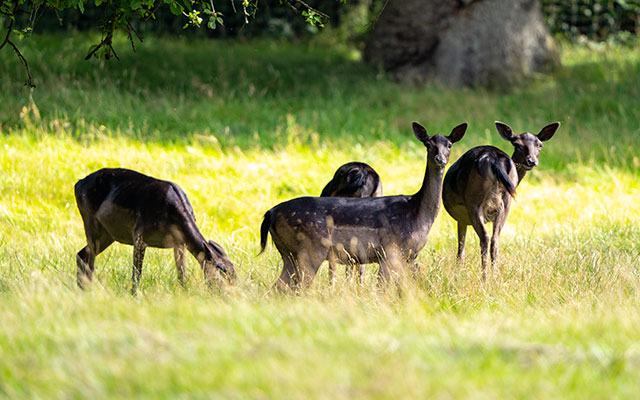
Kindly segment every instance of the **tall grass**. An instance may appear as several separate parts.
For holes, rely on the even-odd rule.
[[[12,398],[161,397],[281,398],[556,397],[581,398],[636,397],[640,323],[640,223],[638,162],[640,52],[637,47],[563,48],[563,68],[505,92],[400,86],[355,59],[352,50],[315,43],[193,41],[151,37],[133,54],[120,42],[122,62],[80,61],[91,40],[77,35],[34,37],[23,45],[39,85],[31,99],[21,84],[23,68],[5,52],[0,60],[0,376],[0,396]],[[424,149],[411,135],[410,121],[421,121],[431,133],[446,133],[463,120],[471,123],[467,136],[453,147],[452,160],[474,145],[492,143],[510,152],[491,126],[495,119],[507,122],[517,131],[536,131],[555,119],[564,123],[552,141],[545,144],[539,165],[520,186],[501,240],[500,260],[487,283],[480,281],[478,240],[469,233],[466,262],[460,269],[455,262],[455,226],[443,209],[421,254],[415,281],[401,296],[375,287],[375,266],[367,266],[364,285],[342,279],[330,286],[324,266],[311,290],[297,296],[276,296],[270,290],[282,264],[272,245],[258,258],[258,227],[265,211],[283,199],[318,193],[341,163],[355,159],[369,162],[380,173],[386,194],[410,193],[418,189],[424,172]],[[179,183],[189,196],[202,232],[225,246],[241,277],[236,285],[218,292],[207,289],[195,260],[188,258],[188,288],[184,291],[178,284],[170,250],[147,251],[139,297],[129,296],[131,247],[115,244],[97,258],[94,288],[84,293],[75,288],[75,253],[84,246],[84,235],[72,192],[74,182],[102,166],[123,166]]]

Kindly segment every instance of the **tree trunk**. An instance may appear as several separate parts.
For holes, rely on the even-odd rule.
[[[381,65],[401,81],[421,83],[428,79],[434,79],[448,86],[480,86],[513,84],[523,77],[546,69],[557,62],[557,53],[542,17],[539,0],[390,0],[377,22],[365,48],[364,57],[367,62]]]

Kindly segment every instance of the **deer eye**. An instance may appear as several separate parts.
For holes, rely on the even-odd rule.
[[[450,149],[451,147],[452,149],[452,143],[448,143],[447,147]]]

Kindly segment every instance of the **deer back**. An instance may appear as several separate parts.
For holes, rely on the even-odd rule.
[[[338,168],[332,179],[324,188],[320,197],[377,197],[382,196],[382,186],[380,178],[378,174],[372,167],[365,163],[359,162],[349,162]]]
[[[469,221],[468,213],[470,208],[477,209],[491,209],[500,207],[505,198],[514,197],[518,181],[516,166],[509,156],[501,150],[492,146],[479,146],[469,150],[455,162],[446,173],[443,184],[443,203],[448,213],[458,221]]]

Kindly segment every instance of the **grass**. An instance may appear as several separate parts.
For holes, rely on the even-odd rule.
[[[630,398],[638,396],[640,309],[640,208],[639,145],[640,47],[563,47],[563,68],[505,92],[482,90],[446,90],[435,85],[417,88],[395,84],[378,71],[356,61],[350,49],[324,43],[295,44],[271,41],[228,42],[149,37],[134,55],[120,38],[121,62],[81,61],[91,39],[76,35],[35,37],[23,45],[39,84],[31,100],[22,85],[24,71],[8,52],[0,52],[0,255],[0,398],[214,397],[225,398],[531,398]],[[258,229],[263,213],[278,202],[297,196],[318,193],[340,163],[356,159],[371,163],[381,175],[386,195],[416,191],[424,173],[424,149],[411,135],[410,122],[418,119],[432,133],[445,133],[464,120],[471,124],[465,139],[454,146],[452,160],[474,145],[492,143],[510,152],[491,124],[496,119],[509,123],[517,131],[536,131],[550,121],[562,121],[558,135],[545,145],[539,166],[522,183],[501,239],[501,259],[486,285],[479,280],[478,240],[470,232],[465,266],[455,267],[455,225],[443,209],[418,260],[421,268],[414,284],[401,297],[375,290],[375,266],[368,266],[363,287],[343,279],[330,287],[324,266],[311,290],[298,296],[275,296],[268,294],[282,263],[272,245],[258,258]],[[188,193],[203,233],[224,245],[241,275],[237,285],[215,293],[207,289],[193,259],[188,259],[188,291],[179,288],[170,250],[147,251],[139,297],[129,296],[131,247],[115,244],[96,259],[96,284],[86,293],[75,288],[75,254],[83,245],[84,236],[72,192],[74,182],[102,166],[123,166],[176,182]]]

